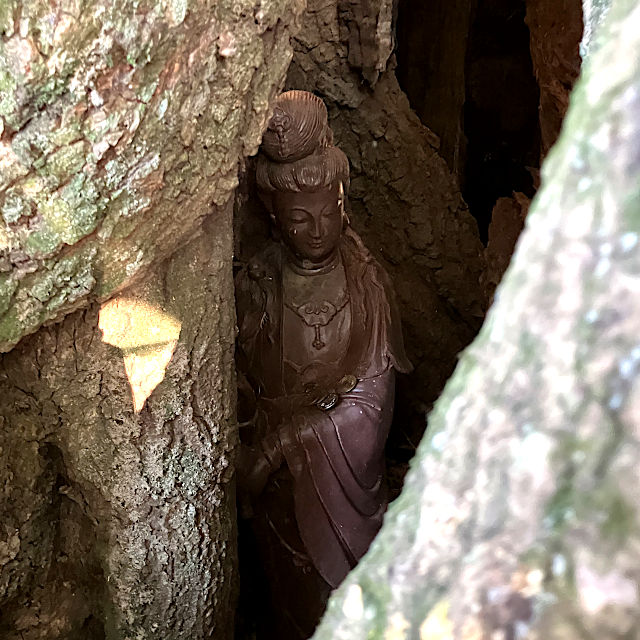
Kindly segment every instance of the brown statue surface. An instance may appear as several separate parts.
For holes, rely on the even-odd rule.
[[[258,160],[257,183],[263,201],[271,216],[278,239],[267,244],[239,274],[236,281],[239,333],[240,409],[247,419],[241,433],[242,447],[238,473],[241,499],[246,513],[251,510],[251,525],[269,586],[273,623],[264,635],[284,640],[309,638],[323,610],[329,593],[364,554],[381,525],[387,501],[384,473],[384,447],[393,413],[395,371],[405,372],[411,369],[403,348],[400,324],[388,278],[349,225],[344,206],[349,184],[348,160],[333,143],[323,101],[306,92],[292,91],[279,96]]]

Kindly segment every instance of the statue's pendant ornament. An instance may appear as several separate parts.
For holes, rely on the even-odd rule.
[[[244,422],[238,477],[241,512],[252,514],[251,526],[267,580],[268,613],[260,624],[258,638],[304,640],[311,636],[332,588],[336,588],[366,550],[381,525],[387,502],[384,480],[384,448],[392,418],[395,371],[408,371],[393,293],[385,273],[350,226],[344,208],[349,182],[348,160],[334,145],[324,103],[311,93],[292,91],[279,97],[258,157],[256,177],[259,193],[274,222],[279,240],[266,244],[236,280],[239,337],[239,407],[241,415],[254,418]]]
[[[304,302],[300,303],[287,301],[285,304],[299,316],[307,326],[311,327],[316,331],[312,345],[315,349],[320,350],[327,346],[322,337],[321,329],[329,324],[344,307],[350,299],[346,290],[341,297],[334,303],[327,300]]]

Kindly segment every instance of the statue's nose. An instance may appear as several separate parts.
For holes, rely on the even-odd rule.
[[[320,218],[317,218],[313,220],[312,232],[311,234],[314,239],[318,239],[321,237],[322,233],[321,222]]]

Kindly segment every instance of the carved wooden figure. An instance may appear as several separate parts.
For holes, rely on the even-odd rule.
[[[393,414],[395,371],[406,372],[411,368],[404,351],[400,324],[389,279],[350,226],[344,203],[349,184],[348,158],[334,145],[324,102],[308,92],[292,91],[280,95],[263,141],[257,167],[257,184],[264,203],[271,216],[278,239],[264,247],[237,276],[241,411],[250,416],[241,432],[242,446],[238,474],[242,502],[251,504],[252,527],[270,588],[274,625],[267,635],[285,640],[309,638],[323,611],[329,593],[364,554],[381,525],[387,501],[384,473],[384,447]]]

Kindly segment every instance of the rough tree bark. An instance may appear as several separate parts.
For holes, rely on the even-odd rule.
[[[142,1],[124,0],[84,3],[74,0],[24,2],[8,0],[1,5],[0,98],[0,206],[3,220],[0,229],[0,350],[6,351],[22,336],[92,300],[103,299],[140,277],[197,231],[212,202],[220,206],[228,200],[237,181],[238,159],[256,152],[271,100],[290,62],[290,25],[304,5],[304,0]]]
[[[211,220],[208,231],[158,269],[157,274],[100,307],[94,305],[29,338],[4,357],[0,374],[0,413],[3,485],[0,493],[3,528],[0,545],[1,637],[6,638],[147,638],[182,638],[231,637],[234,586],[235,528],[230,459],[235,441],[233,351],[235,320],[232,305],[230,214],[227,207]]]
[[[232,637],[235,526],[230,461],[235,440],[234,419],[232,239],[231,204],[239,162],[257,149],[273,97],[282,85],[291,56],[290,38],[304,4],[302,0],[75,1],[8,1],[0,6],[0,351],[10,350],[21,337],[70,313],[62,322],[27,337],[0,361],[0,630],[2,639],[181,638]]]
[[[582,7],[580,0],[527,0],[527,9],[526,22],[530,31],[530,48],[535,73],[540,90],[540,102],[541,154],[543,159],[557,139],[568,107],[571,90],[579,74],[581,61],[579,51],[579,47],[583,32]]]
[[[590,53],[596,50],[599,47],[598,34],[602,32],[601,26],[605,19],[611,6],[611,0],[582,0],[585,27],[583,37],[580,44],[580,52],[583,59]]]
[[[634,0],[616,0],[575,91],[561,138],[548,157],[543,170],[543,186],[535,200],[514,261],[498,291],[498,298],[478,339],[465,354],[429,420],[430,427],[414,461],[401,497],[392,505],[381,533],[367,556],[336,593],[315,638],[522,638],[554,640],[573,638],[637,638],[640,627],[640,512],[638,505],[640,430],[640,348],[637,341],[640,318],[639,188],[640,160],[640,5]]]
[[[350,159],[352,180],[350,198],[354,226],[371,250],[375,251],[393,278],[400,303],[409,356],[416,367],[415,375],[401,383],[401,405],[413,404],[417,424],[409,433],[419,438],[424,428],[424,411],[437,396],[455,364],[456,354],[474,337],[483,316],[486,297],[480,282],[485,266],[475,220],[471,217],[445,161],[437,154],[438,137],[421,124],[398,85],[393,69],[392,0],[310,0],[300,33],[295,40],[295,56],[287,80],[288,87],[312,90],[326,100],[337,142]]]

